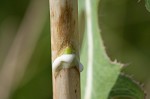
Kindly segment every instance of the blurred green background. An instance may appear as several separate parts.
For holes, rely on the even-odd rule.
[[[47,0],[0,0],[0,99],[52,99],[52,84],[51,75],[50,38],[49,1]],[[108,55],[112,60],[116,59],[120,62],[124,63],[128,65],[123,71],[131,75],[136,79],[141,82],[145,83],[145,89],[147,92],[147,99],[150,99],[150,50],[150,13],[146,9],[144,0],[139,1],[135,0],[100,0],[99,9],[99,23],[101,28],[101,32]],[[84,3],[84,0],[79,0],[79,6],[81,6],[80,3]],[[81,17],[80,16],[81,20],[85,17]],[[78,31],[82,31],[82,29]]]
[[[50,52],[50,36],[49,13],[49,5],[48,0],[0,0],[0,99],[52,99],[52,89],[51,70],[51,66],[50,59],[51,61]]]

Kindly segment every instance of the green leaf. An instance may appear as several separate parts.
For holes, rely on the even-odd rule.
[[[150,0],[146,0],[145,3],[146,8],[150,13]]]
[[[81,62],[83,63],[84,69],[81,76],[81,91],[82,99],[144,99],[145,96],[143,91],[134,81],[129,78],[128,78],[125,76],[120,75],[122,64],[118,64],[115,60],[115,62],[111,62],[109,58],[107,57],[100,32],[99,26],[98,21],[99,23],[98,16],[98,6],[100,2],[99,1],[101,0],[85,0],[85,8],[86,24],[87,24],[86,29],[86,33],[84,34],[84,38],[82,46],[81,57]],[[79,7],[79,17],[81,14],[81,8],[83,7]],[[82,5],[78,5],[80,6],[84,6],[82,2]],[[80,21],[79,24],[81,24]],[[124,87],[125,89],[125,90],[123,89]]]
[[[130,77],[124,75],[120,75],[116,83],[111,91],[110,96],[109,94],[109,99],[145,99],[145,94],[143,90],[142,91],[142,86],[137,82]]]
[[[83,63],[84,69],[81,76],[81,91],[82,99],[107,99],[111,89],[115,83],[119,75],[121,68],[121,64],[117,64],[116,62],[111,62],[109,58],[107,56],[105,52],[105,49],[103,45],[102,39],[100,33],[98,22],[98,8],[99,0],[86,0],[85,2],[86,10],[87,28],[86,26],[87,32],[84,36],[81,55],[81,62]]]

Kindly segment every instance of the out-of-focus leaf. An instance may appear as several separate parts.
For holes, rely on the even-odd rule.
[[[150,0],[146,0],[145,2],[146,4],[145,5],[148,11],[150,12]]]
[[[145,99],[145,94],[143,90],[142,91],[142,86],[138,84],[139,83],[134,80],[132,80],[132,78],[121,74],[118,79],[116,83],[110,93],[109,98],[110,99]]]
[[[82,73],[81,80],[82,84],[81,82],[82,99],[107,99],[110,91],[113,86],[115,83],[119,75],[121,67],[121,64],[117,64],[116,62],[111,62],[107,56],[105,52],[105,51],[100,33],[98,22],[98,5],[100,0],[86,0],[85,2],[86,8],[87,30],[86,29],[87,33],[84,36],[84,38],[81,56],[81,62],[82,62],[84,66],[84,70]]]

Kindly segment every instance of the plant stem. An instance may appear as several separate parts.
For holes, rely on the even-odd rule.
[[[69,46],[70,47],[75,51],[75,55],[79,58],[79,42],[78,23],[78,4],[77,0],[50,0],[50,9],[51,27],[51,39],[52,57],[52,62],[59,56],[63,53],[64,49]],[[53,75],[53,99],[80,99],[80,76],[79,69],[78,71],[75,65],[74,67],[70,68],[64,68],[60,70],[57,76],[54,75],[54,72]]]

